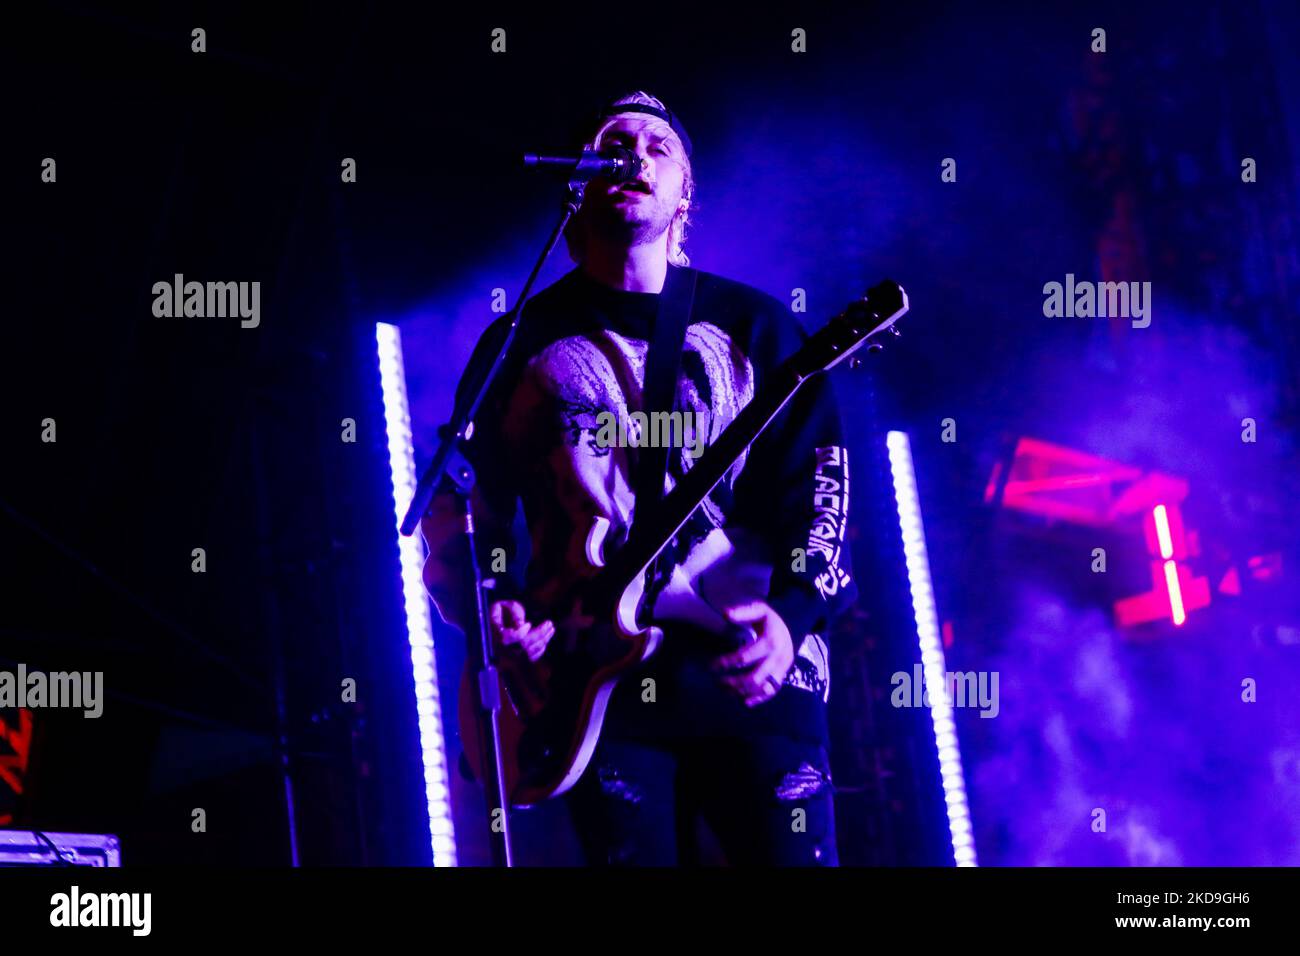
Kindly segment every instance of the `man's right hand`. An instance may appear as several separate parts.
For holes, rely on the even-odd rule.
[[[555,625],[548,620],[536,625],[529,625],[523,605],[516,601],[498,601],[492,603],[489,614],[491,627],[494,637],[503,645],[518,645],[527,655],[530,661],[537,661],[542,655],[555,632]]]

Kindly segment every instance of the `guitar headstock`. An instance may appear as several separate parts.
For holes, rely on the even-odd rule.
[[[855,301],[812,336],[795,357],[795,367],[802,377],[832,368],[864,345],[891,329],[900,317],[908,311],[909,305],[906,293],[901,286],[889,279],[868,290],[861,300]]]

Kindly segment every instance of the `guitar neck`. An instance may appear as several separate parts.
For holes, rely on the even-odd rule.
[[[651,514],[636,522],[638,529],[617,553],[609,569],[616,579],[630,580],[648,567],[686,523],[694,512],[745,451],[769,425],[809,376],[800,374],[790,360],[778,367],[772,379],[724,430],[720,436],[674,487],[670,493],[651,509]],[[638,501],[637,509],[648,506]]]

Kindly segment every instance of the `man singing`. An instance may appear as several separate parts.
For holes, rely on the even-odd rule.
[[[702,814],[731,865],[835,865],[837,861],[826,711],[829,688],[827,629],[855,597],[847,546],[848,462],[829,379],[820,375],[807,383],[697,509],[665,558],[689,569],[720,534],[762,560],[771,576],[761,594],[712,580],[706,598],[731,621],[751,627],[758,639],[724,655],[688,627],[665,623],[661,649],[622,681],[611,699],[599,743],[584,775],[566,795],[577,831],[592,865],[679,865],[697,860],[695,817]],[[608,522],[610,541],[622,540],[635,517],[637,448],[613,448],[598,439],[601,413],[643,410],[642,400],[647,352],[668,270],[690,268],[683,248],[694,197],[690,140],[679,118],[654,96],[638,92],[613,99],[584,134],[586,148],[625,147],[643,161],[637,178],[619,185],[595,178],[564,236],[577,267],[527,302],[506,365],[478,415],[465,450],[476,470],[475,513],[482,568],[503,549],[508,570],[491,581],[490,624],[500,652],[539,660],[565,622],[538,619],[529,607],[546,607],[590,570],[587,541],[594,522]],[[748,285],[700,271],[678,372],[676,405],[707,425],[712,442],[805,339],[785,304]],[[440,494],[423,522],[430,552],[425,582],[445,619],[466,631],[455,508]],[[670,448],[664,487],[669,488],[693,467],[698,448]],[[520,503],[530,542],[526,554],[516,554],[512,529]],[[487,330],[473,361],[496,350],[505,320]]]

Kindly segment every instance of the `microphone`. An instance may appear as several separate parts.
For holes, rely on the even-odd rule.
[[[636,178],[642,166],[642,161],[628,148],[615,146],[607,148],[598,153],[585,148],[579,158],[544,156],[526,153],[523,159],[526,167],[560,168],[567,171],[570,181],[586,182],[598,177],[603,178],[614,184],[626,182]]]

